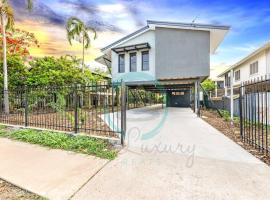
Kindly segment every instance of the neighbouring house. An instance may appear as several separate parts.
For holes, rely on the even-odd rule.
[[[214,99],[219,98],[223,96],[224,96],[224,82],[223,78],[215,77],[217,78],[213,78],[211,79],[215,84],[215,90],[210,92],[210,98]]]
[[[192,91],[195,91],[194,98],[194,106],[196,111],[198,111],[199,95],[199,84],[209,76],[210,72],[210,54],[214,53],[228,32],[230,28],[229,26],[188,23],[162,22],[160,21],[148,21],[146,26],[101,49],[103,55],[95,60],[105,65],[112,70],[112,81],[123,80],[129,88],[142,87],[146,90],[151,90],[165,93],[167,97],[167,106],[187,107],[191,105],[192,98]]]
[[[219,75],[219,77],[224,77],[225,95],[226,96],[230,96],[230,92],[228,92],[228,88],[230,88],[231,84],[231,82],[233,87],[239,87],[242,82],[257,80],[263,78],[265,78],[270,72],[270,42],[267,43],[247,56],[235,64],[230,67]],[[233,77],[232,79],[230,78]]]

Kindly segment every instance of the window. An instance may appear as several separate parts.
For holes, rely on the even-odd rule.
[[[240,70],[238,70],[234,72],[235,80],[235,81],[239,81],[240,79]]]
[[[149,69],[149,52],[148,51],[144,51],[143,53],[142,51],[142,71],[148,71]]]
[[[120,73],[124,73],[125,71],[125,56],[126,55],[122,54],[120,56],[119,54],[118,67],[118,72]]]
[[[137,70],[137,58],[136,53],[130,53],[130,72],[136,72]]]
[[[255,62],[251,64],[250,65],[250,75],[252,75],[258,73],[258,61]]]
[[[172,95],[175,96],[182,96],[186,93],[182,92],[172,92]]]
[[[225,76],[225,85],[226,87],[230,87],[230,81],[231,81],[229,76],[228,75],[227,73]]]

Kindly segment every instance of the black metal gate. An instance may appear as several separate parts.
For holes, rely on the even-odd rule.
[[[241,136],[244,142],[248,143],[257,149],[263,152],[268,153],[269,149],[269,123],[270,125],[269,118],[269,114],[270,108],[269,110],[270,90],[270,79],[264,80],[260,79],[255,81],[249,82],[244,83],[240,88],[239,95],[239,102],[240,108],[239,106],[240,116],[240,130]]]
[[[58,86],[40,86],[30,87],[26,86],[12,89],[9,92],[9,113],[4,113],[3,93],[1,94],[0,101],[0,123],[48,129],[68,132],[83,133],[91,135],[121,138],[123,144],[126,127],[126,87],[124,82],[111,83],[107,82],[94,82],[88,85]]]

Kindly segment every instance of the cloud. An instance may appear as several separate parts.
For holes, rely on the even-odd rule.
[[[68,12],[70,16],[77,16],[83,20],[84,21],[86,21],[86,24],[94,28],[98,31],[107,31],[118,32],[122,32],[124,31],[120,28],[111,23],[102,20],[102,14],[103,14],[97,6],[97,5],[88,1],[82,0],[75,0],[77,1],[71,0],[60,0],[58,1],[59,5],[58,6],[62,9],[63,7],[67,8],[67,12]]]
[[[65,5],[69,7],[74,10],[75,10],[79,13],[81,12],[85,12],[89,14],[89,15],[93,15],[97,14],[98,10],[97,11],[96,5],[88,1],[80,0],[59,0],[59,4],[60,3],[63,5]]]
[[[129,13],[132,17],[136,24],[136,26],[138,26],[139,27],[144,25],[144,21],[143,21],[141,16],[141,12],[138,5],[141,2],[138,0],[120,0],[119,2],[123,4]]]
[[[34,1],[34,6],[33,11],[30,12],[26,10],[26,4],[24,0],[10,0],[11,4],[12,5],[16,12],[15,17],[17,21],[20,21],[25,19],[30,18],[41,21],[45,23],[53,24],[58,25],[63,25],[65,22],[65,17],[60,15],[53,11],[50,7],[38,0]]]
[[[96,6],[97,5],[81,0],[72,1],[70,0],[60,0],[53,4],[57,7],[51,7],[47,5],[41,0],[34,0],[34,6],[33,11],[30,12],[26,10],[26,4],[24,0],[10,0],[11,4],[15,10],[15,17],[17,21],[22,21],[28,19],[33,19],[42,23],[56,25],[60,26],[64,26],[68,17],[73,16],[78,16],[85,21],[87,25],[94,27],[98,31],[106,31],[119,32],[123,32],[122,29],[110,23],[103,21],[100,16],[102,14]]]

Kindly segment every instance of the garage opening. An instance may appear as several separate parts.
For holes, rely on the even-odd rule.
[[[171,107],[190,107],[194,109],[195,87],[194,82],[186,84],[171,84],[149,85],[128,85],[128,109],[139,107],[142,107],[155,104],[162,104],[162,106]]]
[[[191,91],[189,90],[177,90],[175,91],[168,91],[167,94],[167,106],[170,107],[190,107],[191,105]]]

